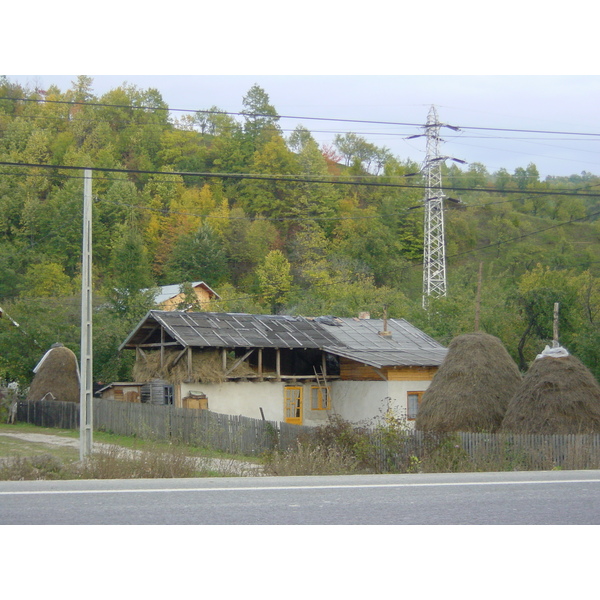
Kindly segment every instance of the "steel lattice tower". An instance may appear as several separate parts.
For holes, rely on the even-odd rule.
[[[426,186],[424,202],[425,213],[424,218],[424,260],[423,283],[423,306],[427,307],[428,297],[435,297],[446,296],[447,286],[443,203],[444,195],[442,189],[441,164],[443,159],[439,154],[440,137],[439,132],[442,125],[438,120],[436,108],[432,106],[429,112],[426,127],[426,136],[427,140],[425,166],[424,164]]]

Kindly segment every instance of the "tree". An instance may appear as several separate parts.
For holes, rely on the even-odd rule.
[[[350,166],[356,157],[362,162],[361,156],[364,156],[367,143],[366,139],[351,132],[341,135],[343,134],[336,134],[333,144],[342,157],[346,166]]]
[[[257,270],[257,274],[260,292],[264,302],[270,305],[272,314],[277,314],[279,311],[288,300],[291,289],[292,280],[290,263],[280,250],[272,250],[266,257],[263,263]]]
[[[257,180],[244,182],[243,188],[243,207],[249,214],[276,217],[288,215],[293,204],[293,191],[297,186],[297,184],[277,179],[268,179],[264,181]],[[274,136],[254,153],[251,165],[251,172],[267,176],[296,175],[298,171],[298,165],[296,157],[287,147],[284,140],[279,136]]]
[[[280,129],[278,125],[279,117],[275,108],[270,104],[270,100],[268,95],[263,88],[256,84],[252,86],[243,99],[243,109],[242,113],[245,120],[244,131],[255,147],[261,142],[261,137],[264,142],[274,135],[280,135]]]
[[[522,316],[524,328],[518,344],[519,367],[523,370],[527,369],[526,349],[528,342],[536,338],[539,346],[553,339],[553,325],[554,303],[560,303],[560,320],[561,342],[568,342],[570,335],[575,328],[578,317],[576,309],[580,286],[578,279],[571,277],[566,271],[556,271],[542,265],[537,265],[534,269],[521,277],[517,290],[513,296],[512,301]]]
[[[288,141],[288,145],[290,149],[294,152],[298,153],[302,152],[305,147],[310,143],[316,143],[310,131],[302,125],[300,123],[295,129],[289,137]]]
[[[294,199],[291,213],[303,219],[312,218],[331,218],[335,216],[337,203],[340,197],[340,192],[334,185],[319,185],[311,182],[297,184],[294,194]],[[304,137],[297,153],[298,174],[311,179],[327,179],[329,175],[327,162],[316,143],[312,137]],[[319,221],[324,230],[331,232],[332,221]]]
[[[512,180],[511,176],[505,168],[501,168],[494,174],[495,178],[495,184],[498,189],[503,190],[507,188],[510,184]]]
[[[165,266],[165,273],[163,278],[169,283],[204,280],[212,287],[227,279],[228,275],[228,268],[226,252],[222,242],[209,225],[203,225],[194,232],[180,236],[175,243],[173,250]]]
[[[307,222],[296,234],[293,243],[295,274],[303,289],[312,289],[331,283],[329,256],[329,244],[322,229],[313,223]]]
[[[75,291],[73,283],[70,277],[65,273],[63,268],[60,264],[46,261],[38,264],[34,264],[29,267],[20,286],[20,295],[24,297],[50,297],[55,298],[71,296]]]
[[[111,275],[111,284],[117,288],[125,290],[129,293],[150,287],[153,283],[149,257],[143,240],[143,236],[134,222],[130,220],[118,226],[110,261]]]

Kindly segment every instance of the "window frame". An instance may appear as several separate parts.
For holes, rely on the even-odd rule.
[[[311,410],[330,410],[331,406],[331,391],[330,386],[315,385],[311,385],[310,392],[310,401]],[[322,394],[324,390],[325,394]]]
[[[408,421],[415,421],[418,413],[420,403],[421,403],[424,391],[407,391],[406,417]],[[411,396],[416,396],[417,398],[416,411],[414,412],[414,416],[411,416],[411,407],[410,400]]]
[[[174,386],[172,385],[164,385],[163,388],[163,392],[164,404],[167,405],[174,405]]]

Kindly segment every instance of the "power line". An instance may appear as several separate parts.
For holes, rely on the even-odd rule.
[[[470,250],[460,252],[448,257],[449,258],[456,258],[468,254],[491,248],[495,248],[513,242],[519,241],[525,238],[554,229],[575,223],[587,220],[600,215],[600,211],[582,217],[571,219],[568,221],[549,226],[545,228],[524,234],[505,240],[496,242]]]
[[[312,177],[303,177],[287,175],[266,175],[238,173],[187,172],[183,171],[164,171],[99,167],[87,167],[67,165],[54,165],[34,163],[23,163],[0,161],[0,165],[12,167],[20,167],[41,168],[63,170],[75,170],[80,171],[87,168],[95,172],[172,176],[244,180],[252,180],[272,182],[303,183],[309,183],[327,185],[337,185],[422,190],[422,186],[372,181],[359,181],[339,179],[320,179]],[[593,198],[600,197],[600,193],[590,193],[582,194],[572,190],[527,190],[448,186],[448,189],[457,192],[467,192],[554,196],[571,196],[583,198]],[[373,176],[366,177],[374,178],[387,176]],[[418,175],[421,173],[414,173],[409,175]]]
[[[107,108],[114,108],[138,110],[193,113],[202,114],[221,114],[239,116],[247,118],[267,118],[276,120],[281,119],[307,120],[352,123],[372,124],[394,126],[405,126],[422,128],[427,125],[419,123],[357,119],[346,119],[331,117],[317,117],[260,113],[252,113],[245,111],[234,111],[174,108],[158,106],[143,106],[74,101],[24,98],[0,97],[0,100],[6,100],[16,102],[28,102],[44,104],[48,103]],[[553,130],[484,127],[478,126],[458,126],[440,123],[440,126],[449,128],[456,131],[468,130],[523,133],[557,135],[573,135],[600,138],[600,133],[580,132]]]

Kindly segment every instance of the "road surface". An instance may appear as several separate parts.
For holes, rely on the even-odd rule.
[[[189,479],[40,481],[0,482],[0,524],[195,524],[320,525],[343,524],[397,525],[500,524],[600,524],[600,471],[564,471],[452,474],[422,474],[298,477],[248,477]]]

